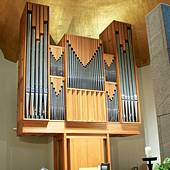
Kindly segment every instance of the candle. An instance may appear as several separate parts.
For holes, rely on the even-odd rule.
[[[152,147],[149,146],[145,147],[145,153],[147,158],[152,157],[152,153],[151,148]]]

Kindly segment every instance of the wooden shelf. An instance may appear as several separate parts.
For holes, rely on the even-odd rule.
[[[57,134],[65,133],[70,134],[74,133],[77,134],[104,134],[109,133],[111,137],[112,136],[117,135],[127,136],[140,134],[140,132],[139,123],[135,122],[127,122],[123,123],[115,122],[102,123],[96,122],[98,123],[90,122],[84,122],[84,123],[76,121],[77,122],[56,121],[46,120],[48,121],[34,120],[24,120],[26,119],[19,121],[17,127],[18,135],[21,136],[29,136],[33,135],[37,136],[41,135],[42,136],[54,136]],[[44,126],[41,127],[39,126],[40,124]]]

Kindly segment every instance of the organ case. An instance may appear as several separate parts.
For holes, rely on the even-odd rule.
[[[135,58],[133,54],[133,50],[131,34],[131,25],[114,21],[100,34],[99,39],[90,38],[67,34],[65,34],[57,46],[53,45],[49,45],[49,7],[30,3],[27,3],[21,19],[20,30],[20,43],[19,54],[18,77],[18,105],[17,109],[18,115],[18,135],[45,134],[50,134],[70,132],[68,122],[97,123],[94,127],[101,123],[105,123],[105,126],[101,125],[103,132],[120,135],[135,134],[139,134],[140,111],[136,71]],[[89,127],[93,127],[89,124],[73,124],[76,126]],[[125,131],[123,123],[130,123]],[[90,133],[97,131],[92,128]],[[61,128],[52,128],[55,125]],[[114,127],[118,127],[114,132]],[[43,130],[39,127],[45,127]],[[29,127],[37,127],[33,129]],[[81,133],[78,129],[77,133]]]

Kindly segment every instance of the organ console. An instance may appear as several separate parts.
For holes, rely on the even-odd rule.
[[[54,145],[55,169],[65,170],[70,169],[74,170],[78,168],[97,166],[104,162],[104,152],[106,155],[106,162],[110,164],[110,151],[109,136],[125,136],[139,134],[140,115],[140,110],[138,92],[135,57],[134,58],[131,30],[131,25],[125,23],[114,21],[99,35],[99,39],[96,39],[73,35],[65,34],[56,47],[49,44],[49,7],[37,4],[27,3],[21,18],[20,27],[19,61],[18,70],[18,100],[17,113],[18,117],[17,122],[18,127],[17,130],[19,136],[29,136],[33,135],[40,136],[54,136]],[[73,149],[79,149],[82,147],[83,162],[79,160],[78,152]],[[78,159],[79,163],[75,164],[73,157]],[[92,157],[96,160],[91,162],[87,157]],[[93,152],[99,153],[94,157]],[[89,145],[93,146],[89,151]],[[104,151],[103,143],[106,146]],[[97,157],[101,155],[100,159]]]

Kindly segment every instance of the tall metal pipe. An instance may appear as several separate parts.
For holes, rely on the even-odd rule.
[[[131,72],[130,60],[129,51],[129,46],[127,42],[126,43],[126,47],[127,61],[127,68],[128,72],[129,84],[129,91],[130,101],[130,105],[129,112],[131,113],[130,120],[130,121],[134,122],[134,102],[133,98],[132,85],[132,79],[131,75],[132,77]]]
[[[119,35],[117,32],[116,36],[117,44],[118,53],[119,67],[120,78],[121,92],[122,103],[123,121],[125,121],[125,117],[124,102],[124,92],[123,87],[122,72],[121,60],[120,51],[119,39]]]
[[[42,85],[43,81],[42,83],[43,75],[43,37],[44,36],[40,35],[40,58],[39,73],[39,114],[40,118],[43,118],[42,113],[42,102],[43,88],[43,83]]]
[[[31,61],[31,117],[34,118],[35,118],[34,109],[34,87],[35,89],[34,84],[35,86],[34,81],[35,67],[35,29],[32,29],[32,46]]]
[[[48,32],[47,28],[47,24],[44,24],[44,117],[46,120],[47,116],[47,100],[48,92],[47,77],[47,56],[48,52],[47,47],[48,42],[47,35],[47,30]]]
[[[128,34],[129,47],[130,57],[131,70],[132,78],[132,85],[133,89],[134,103],[134,109],[135,113],[134,114],[136,123],[138,121],[137,106],[137,102],[138,102],[137,98],[136,89],[135,76],[134,69],[133,54],[132,46],[131,35],[131,31],[129,30],[127,30]]]
[[[38,114],[39,116],[38,109],[38,97],[39,91],[38,87],[39,81],[38,82],[39,74],[39,68],[38,70],[39,64],[39,45],[40,45],[39,41],[36,41],[36,55],[35,64],[36,62],[35,67],[36,72],[35,75],[35,90],[36,88],[35,92],[36,90],[35,104],[35,112],[36,118],[40,118],[39,117]]]
[[[28,14],[27,19],[28,20],[27,27],[27,55],[26,70],[27,68],[26,75],[27,73],[26,80],[26,118],[30,118],[30,113],[29,108],[30,104],[29,100],[30,102],[29,98],[30,100],[30,58],[31,42],[31,14]]]

